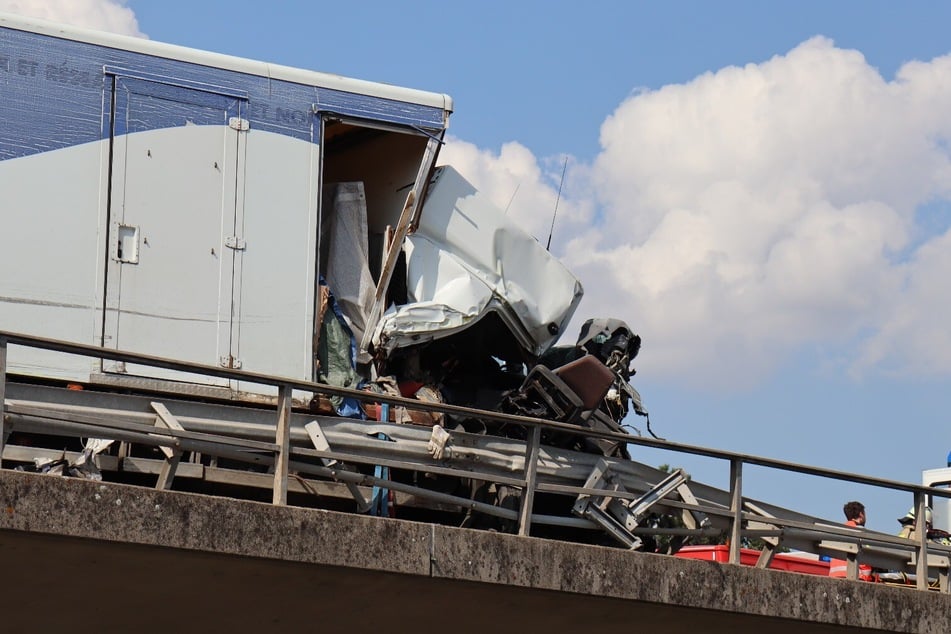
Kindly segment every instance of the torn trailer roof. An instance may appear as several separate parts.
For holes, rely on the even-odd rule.
[[[500,318],[526,353],[537,357],[546,351],[558,338],[573,315],[582,295],[582,285],[564,265],[517,225],[451,166],[436,168],[419,219],[405,243],[405,277],[398,282],[406,289],[401,301],[389,304],[370,341],[388,351],[449,336],[475,324],[492,312]],[[365,325],[371,320],[373,277],[364,258],[366,229],[362,221],[366,217],[357,183],[337,195],[334,236],[350,236],[353,247],[335,250],[328,267],[328,285],[337,296],[358,340],[364,336]]]

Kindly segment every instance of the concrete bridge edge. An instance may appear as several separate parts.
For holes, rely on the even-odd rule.
[[[255,502],[4,470],[0,472],[0,531],[75,538],[127,545],[139,545],[421,577],[446,581],[507,586],[514,592],[525,589],[736,614],[866,630],[901,632],[951,632],[951,596],[870,584],[676,558],[616,549],[297,507],[279,507]]]

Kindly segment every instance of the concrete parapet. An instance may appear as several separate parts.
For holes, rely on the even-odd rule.
[[[326,511],[8,471],[0,471],[0,559],[6,586],[0,596],[4,623],[11,626],[122,631],[176,627],[261,631],[322,625],[348,626],[351,632],[377,630],[391,621],[419,631],[487,632],[591,629],[595,627],[664,627],[663,631],[732,632],[768,626],[771,632],[951,632],[951,599],[949,595],[561,542]],[[94,627],[80,626],[92,606],[103,614]]]

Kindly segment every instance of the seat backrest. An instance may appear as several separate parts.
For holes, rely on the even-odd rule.
[[[586,355],[554,370],[555,374],[581,399],[583,410],[592,410],[598,408],[614,381],[615,374],[598,359],[592,355]]]

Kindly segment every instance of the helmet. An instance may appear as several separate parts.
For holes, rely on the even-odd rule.
[[[915,508],[913,507],[902,517],[897,520],[900,524],[904,525],[915,524]],[[929,507],[925,507],[925,520],[927,524],[931,524],[933,522],[932,509]]]

